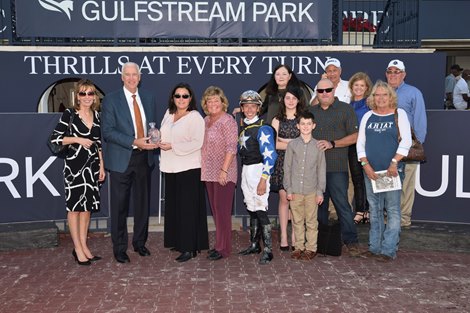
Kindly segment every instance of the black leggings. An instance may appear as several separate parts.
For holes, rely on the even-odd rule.
[[[351,171],[351,178],[353,183],[354,189],[354,201],[353,205],[356,212],[361,212],[368,211],[368,203],[367,203],[365,186],[363,169],[358,159],[357,155],[356,144],[349,146],[348,154],[350,173]]]

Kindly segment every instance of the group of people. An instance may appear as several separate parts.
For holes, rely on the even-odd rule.
[[[463,69],[457,64],[453,64],[450,69],[450,73],[445,79],[445,89],[446,95],[445,100],[445,104],[444,108],[447,109],[466,110],[470,109],[470,69]]]
[[[396,257],[400,228],[410,226],[414,192],[414,177],[417,165],[402,162],[411,145],[410,125],[422,143],[426,134],[426,119],[424,101],[418,89],[403,82],[406,74],[403,61],[393,59],[386,69],[387,83],[380,81],[373,85],[366,73],[355,73],[348,82],[341,79],[341,62],[331,57],[325,64],[325,76],[318,82],[312,95],[287,64],[276,66],[268,83],[264,100],[257,91],[249,90],[242,93],[235,113],[242,112],[240,131],[235,118],[227,112],[230,103],[220,87],[210,85],[201,98],[201,106],[206,116],[202,117],[196,105],[197,100],[190,85],[182,82],[173,88],[168,99],[168,107],[160,126],[161,138],[155,141],[148,133],[148,124],[156,121],[156,99],[151,93],[138,87],[142,75],[137,64],[128,61],[122,68],[123,87],[105,96],[98,115],[99,102],[93,82],[83,80],[77,83],[75,105],[63,113],[51,139],[69,147],[64,167],[64,176],[69,227],[74,246],[72,254],[79,265],[89,265],[102,258],[91,252],[86,243],[91,212],[99,210],[99,188],[105,177],[105,168],[109,171],[111,230],[114,258],[121,263],[131,262],[127,253],[128,245],[127,218],[132,203],[134,222],[132,245],[135,252],[144,257],[152,254],[146,245],[148,234],[151,171],[155,163],[156,149],[160,150],[160,171],[164,173],[165,194],[164,247],[180,253],[176,261],[187,262],[203,250],[208,250],[207,259],[218,260],[231,255],[231,212],[238,175],[237,153],[241,164],[241,188],[250,220],[250,244],[238,254],[247,255],[262,252],[259,263],[266,264],[273,260],[272,227],[267,213],[270,190],[279,193],[280,250],[290,251],[293,259],[311,260],[316,256],[318,223],[328,224],[330,197],[333,203],[341,226],[342,239],[351,256],[365,256],[388,262]],[[386,175],[403,179],[403,189],[374,193],[370,183],[377,179],[377,171],[386,171]],[[360,252],[355,223],[368,219],[371,223],[368,253]],[[216,227],[215,246],[209,249],[206,207],[206,192]],[[349,171],[354,189],[355,217],[348,198]],[[292,220],[291,248],[288,243],[287,225]]]

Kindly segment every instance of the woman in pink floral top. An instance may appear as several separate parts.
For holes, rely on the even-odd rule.
[[[205,118],[205,134],[202,150],[201,173],[201,180],[205,182],[209,200],[216,228],[216,241],[214,249],[209,250],[208,260],[218,260],[224,257],[228,257],[231,252],[231,214],[235,187],[237,180],[237,163],[236,159],[238,136],[238,129],[236,121],[231,115],[227,114],[228,101],[222,89],[214,86],[211,86],[206,89],[202,98],[201,105],[204,111],[207,115]]]

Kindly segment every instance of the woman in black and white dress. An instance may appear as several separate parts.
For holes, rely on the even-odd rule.
[[[92,261],[96,261],[102,258],[92,254],[87,245],[87,237],[91,213],[100,210],[100,184],[105,178],[105,173],[101,149],[101,141],[100,120],[98,111],[99,101],[94,84],[89,80],[80,80],[77,84],[75,89],[76,100],[73,108],[65,110],[51,137],[51,142],[69,146],[64,166],[64,176],[66,204],[68,224],[74,245],[73,256],[79,265],[90,265]]]

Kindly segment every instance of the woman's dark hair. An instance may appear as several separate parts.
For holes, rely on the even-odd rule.
[[[189,84],[182,82],[176,85],[172,90],[169,96],[168,105],[169,113],[172,114],[176,113],[177,109],[176,104],[175,106],[173,95],[174,97],[175,91],[179,88],[183,88],[187,90],[190,96],[190,102],[187,111],[197,110],[196,102],[193,90]]]
[[[305,102],[304,92],[301,87],[293,85],[288,85],[285,93],[284,98],[287,93],[289,93],[293,95],[298,99],[298,103],[296,109],[295,117],[299,117],[299,113],[306,111],[307,107],[307,105]],[[287,119],[286,118],[286,108],[284,99],[283,98],[281,102],[280,100],[280,105],[278,113],[276,117],[279,121]]]
[[[285,64],[279,64],[274,68],[270,79],[266,86],[266,91],[267,95],[277,95],[278,91],[278,86],[275,80],[275,75],[277,71],[281,68],[285,68],[291,76],[291,77],[288,82],[288,86],[291,85],[300,86],[300,83],[298,79],[295,74],[289,66]]]

